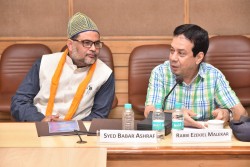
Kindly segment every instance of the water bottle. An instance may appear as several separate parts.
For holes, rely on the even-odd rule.
[[[157,139],[160,140],[164,139],[165,133],[165,125],[164,127],[165,117],[163,110],[162,112],[162,108],[161,104],[156,104],[155,107],[157,109],[153,112],[152,117],[152,130],[156,131]]]
[[[125,109],[123,113],[122,120],[122,129],[125,130],[134,130],[134,113],[132,109],[132,105],[128,103],[129,104],[125,104],[124,107]]]
[[[182,104],[177,102],[175,105],[175,109],[172,114],[172,130],[183,130],[184,128],[184,118],[182,108]]]

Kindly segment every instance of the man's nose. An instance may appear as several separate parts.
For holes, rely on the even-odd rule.
[[[170,54],[170,59],[174,61],[177,61],[178,59],[178,57],[177,52],[173,52],[175,53]]]
[[[91,48],[90,46],[90,50],[95,51],[96,49],[95,43],[92,43]]]

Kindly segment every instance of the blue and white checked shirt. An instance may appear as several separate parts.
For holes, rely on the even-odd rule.
[[[184,83],[177,85],[166,101],[165,108],[166,110],[170,110],[174,109],[176,101],[182,103],[182,107],[193,111],[198,115],[193,119],[199,120],[203,120],[212,119],[212,111],[219,107],[222,108],[231,108],[240,102],[235,93],[231,88],[228,81],[225,78],[221,71],[209,64],[202,62],[200,65],[199,71],[192,83],[188,85]],[[170,64],[169,61],[165,61],[164,64],[159,65],[153,69],[150,77],[145,105],[154,105],[158,103],[162,104],[164,99],[164,98],[175,84],[176,75],[171,72]]]

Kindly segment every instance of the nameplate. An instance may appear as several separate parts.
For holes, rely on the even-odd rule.
[[[156,132],[154,131],[150,131],[126,130],[100,130],[100,142],[107,143],[157,143]]]
[[[81,130],[79,128],[78,122],[75,120],[71,121],[66,121],[52,122],[48,122],[49,132],[49,133],[53,133],[68,132],[74,132],[74,130],[79,130],[77,131]]]
[[[172,130],[172,142],[175,143],[185,143],[204,142],[228,142],[232,140],[232,130],[230,129],[196,129],[184,128],[184,130],[178,130],[180,131],[174,130]]]

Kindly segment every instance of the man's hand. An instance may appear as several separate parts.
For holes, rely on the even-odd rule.
[[[51,122],[56,121],[54,122],[63,121],[63,120],[58,117],[60,117],[59,114],[55,114],[57,115],[44,116],[46,117],[40,122]]]
[[[193,127],[201,129],[202,129],[206,128],[201,124],[193,119],[192,117],[197,115],[191,110],[187,109],[183,109],[184,119],[184,126]]]
[[[229,121],[229,117],[230,115],[228,111],[226,110],[228,109],[217,108],[216,110],[212,111],[212,115],[214,116],[214,119],[223,120],[224,122],[228,122]]]
[[[230,115],[227,109],[223,109],[219,108],[213,111],[212,112],[213,117],[214,115],[214,119],[221,120],[225,121],[224,122],[224,125],[229,121],[230,117]]]
[[[206,128],[203,125],[196,121],[191,117],[196,116],[196,114],[192,111],[188,109],[183,109],[184,119],[184,126],[186,126],[193,127],[201,129]],[[154,111],[155,109],[153,105],[148,105],[150,106],[146,106],[144,111],[144,115],[147,119],[147,117],[150,111]],[[166,110],[163,112],[173,112],[173,110]]]
[[[155,111],[155,107],[152,105],[147,105],[149,106],[145,106],[144,114],[145,118],[147,118],[150,111]]]

